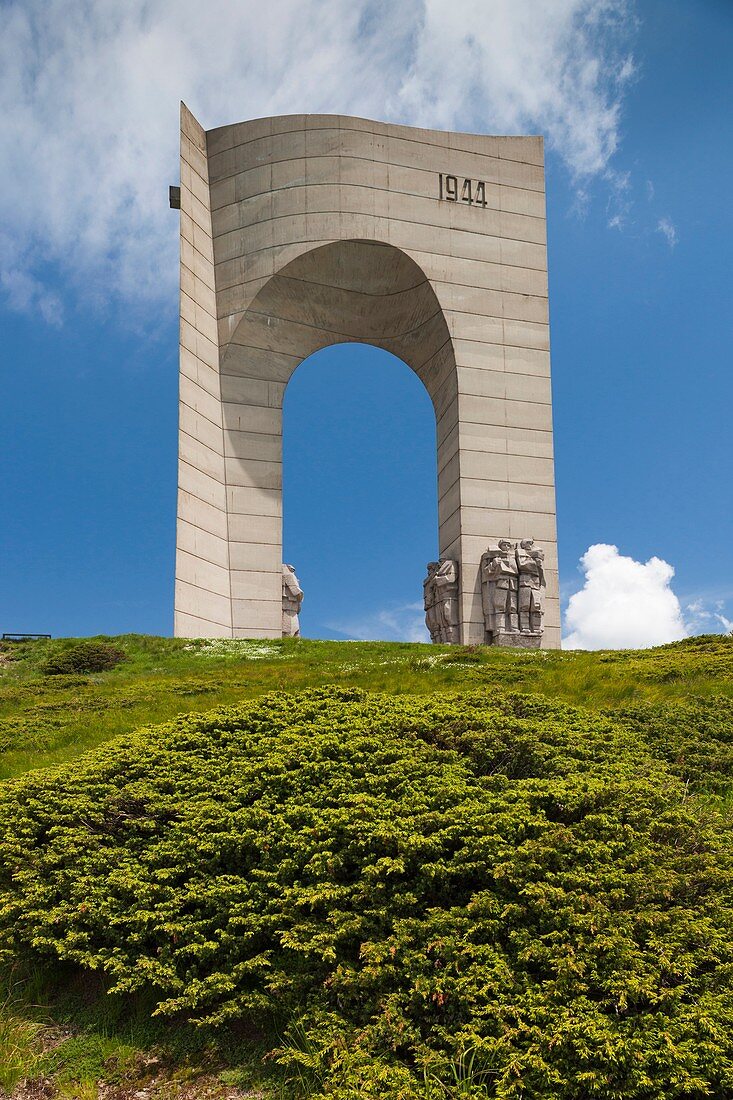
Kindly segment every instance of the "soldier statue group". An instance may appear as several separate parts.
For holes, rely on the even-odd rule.
[[[480,559],[482,602],[487,638],[491,644],[508,645],[538,645],[542,632],[542,590],[545,586],[544,551],[534,545],[534,539],[523,540],[518,544],[501,538],[495,546],[490,546]]]
[[[544,551],[530,538],[517,543],[504,538],[490,545],[482,556],[480,566],[481,595],[486,644],[505,646],[539,647],[543,631]],[[458,563],[450,558],[428,564],[428,574],[423,583],[426,624],[433,642],[447,644],[458,643]]]

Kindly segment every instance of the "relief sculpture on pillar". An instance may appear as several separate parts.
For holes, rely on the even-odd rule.
[[[507,539],[502,539],[488,547],[480,560],[482,603],[487,644],[514,647],[539,648],[542,639],[543,594],[545,579],[543,567],[544,551],[534,545],[534,539],[522,540],[519,545]]]
[[[427,568],[427,575],[423,583],[425,616],[425,621],[433,643],[446,644],[458,644],[458,563],[450,559],[442,559],[438,562],[429,562]]]
[[[300,638],[299,620],[298,616],[303,599],[303,593],[292,565],[283,563],[282,568],[282,636]]]

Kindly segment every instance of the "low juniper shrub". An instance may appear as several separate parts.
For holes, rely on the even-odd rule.
[[[102,642],[90,640],[77,643],[69,648],[55,652],[44,661],[42,668],[44,675],[71,675],[106,671],[113,668],[126,659],[126,655],[121,648]]]
[[[110,743],[69,766],[30,774],[0,788],[0,956],[71,963],[104,974],[116,992],[151,997],[158,1016],[190,1018],[211,1029],[252,1018],[271,1029],[273,1050],[294,1096],[415,1100],[462,1095],[500,1100],[688,1100],[733,1098],[733,849],[728,822],[710,810],[696,811],[681,779],[629,724],[536,697],[489,692],[413,697],[326,688],[295,695],[275,693],[248,704],[185,717]]]

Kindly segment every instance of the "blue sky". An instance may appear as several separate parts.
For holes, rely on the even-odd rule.
[[[561,0],[534,30],[529,6],[497,0],[495,37],[451,43],[455,26],[486,7],[438,4],[438,19],[410,0],[404,24],[379,4],[292,6],[293,19],[311,17],[306,30],[260,27],[264,45],[251,84],[237,85],[247,52],[227,54],[224,77],[212,75],[226,45],[191,7],[191,25],[179,40],[165,32],[185,21],[168,2],[128,7],[109,30],[114,4],[34,4],[3,4],[10,29],[0,103],[8,122],[0,156],[10,191],[0,228],[2,345],[0,630],[59,634],[172,631],[176,472],[177,310],[176,277],[177,216],[166,208],[166,184],[176,179],[177,99],[184,98],[208,127],[277,111],[330,110],[446,127],[546,134],[551,326],[561,584],[565,600],[585,585],[578,561],[593,544],[612,544],[641,567],[653,556],[670,563],[685,630],[723,630],[733,614],[731,211],[733,6],[726,1],[611,3],[613,21],[600,22],[601,0]],[[285,557],[295,565],[304,588],[303,632],[314,637],[421,637],[421,576],[436,550],[434,423],[429,398],[407,367],[375,348],[331,347],[301,365],[287,390],[285,414]],[[612,568],[592,592],[586,579],[580,638],[590,645],[610,587],[627,583]],[[306,33],[318,37],[316,47],[283,78],[288,53]],[[471,48],[470,97],[461,83],[459,48]],[[216,2],[207,16],[232,10],[263,19],[254,7]],[[530,62],[521,55],[531,34],[536,34]]]

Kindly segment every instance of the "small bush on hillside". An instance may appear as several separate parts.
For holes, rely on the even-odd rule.
[[[541,1100],[685,1100],[733,1098],[733,870],[730,839],[719,818],[695,816],[680,780],[651,757],[635,729],[537,697],[488,694],[389,697],[333,689],[266,697],[255,703],[184,719],[116,741],[68,767],[28,775],[0,790],[0,953],[72,962],[107,975],[115,990],[154,997],[160,1016],[187,1016],[213,1026],[253,1017],[270,1027],[293,1096],[423,1099],[452,1095]]]
[[[46,659],[42,667],[43,673],[47,675],[72,675],[105,671],[111,669],[127,658],[123,650],[107,643],[89,640],[77,643],[69,648],[55,653]]]
[[[480,664],[484,662],[484,656],[485,650],[480,646],[469,646],[455,647],[443,655],[442,660],[446,663],[473,663]]]

